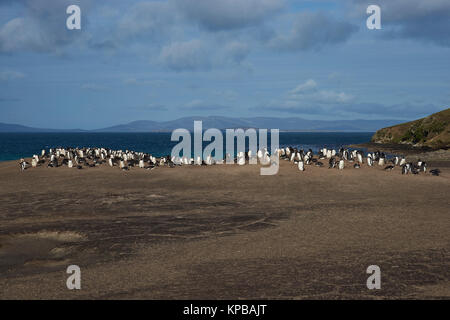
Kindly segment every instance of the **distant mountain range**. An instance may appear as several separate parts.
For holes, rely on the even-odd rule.
[[[158,122],[159,121],[141,120],[105,128],[92,130],[72,129],[57,129],[35,128],[21,125],[0,123],[0,132],[170,132],[175,129],[182,128],[193,130],[194,120],[201,120],[203,129],[214,128],[220,129],[253,128],[257,129],[262,128],[270,129],[275,127],[281,131],[333,131],[374,132],[381,128],[395,125],[404,121],[398,120],[310,120],[299,118],[281,118],[265,117],[243,118],[237,118],[217,116],[209,116],[207,117],[186,117],[175,120]]]

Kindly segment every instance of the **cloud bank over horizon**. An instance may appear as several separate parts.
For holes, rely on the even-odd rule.
[[[367,30],[366,25],[368,0],[328,1],[250,0],[216,0],[121,1],[65,0],[0,0],[0,116],[2,121],[45,127],[53,126],[91,128],[141,119],[170,120],[200,112],[206,115],[253,116],[285,116],[289,114],[313,119],[414,119],[446,108],[449,104],[450,2],[445,0],[380,0],[376,3],[381,7],[382,30]],[[72,4],[80,6],[82,13],[82,30],[66,30],[66,7]]]

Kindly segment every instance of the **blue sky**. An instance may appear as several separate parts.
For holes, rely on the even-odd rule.
[[[450,107],[450,0],[301,1],[275,0],[170,0],[166,1],[70,0],[0,0],[0,122],[15,123],[39,127],[92,129],[138,120],[169,120],[187,116],[219,115],[237,117],[271,116],[316,119],[413,119]],[[382,30],[367,30],[366,25],[366,8],[370,3],[381,6]],[[81,30],[66,30],[66,7],[71,4],[79,5],[82,13]]]

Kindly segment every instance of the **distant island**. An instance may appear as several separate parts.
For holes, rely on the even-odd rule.
[[[446,149],[450,148],[450,108],[444,110],[421,119],[384,128],[377,131],[372,137],[371,142],[377,144],[393,144],[409,146],[414,148],[429,149],[435,150],[438,149]]]
[[[381,128],[398,124],[405,121],[399,120],[310,120],[296,117],[284,118],[266,117],[238,118],[217,116],[197,117],[184,117],[179,119],[168,121],[163,121],[141,120],[100,129],[89,130],[75,129],[56,129],[36,128],[15,124],[0,123],[0,132],[73,132],[170,132],[178,128],[185,128],[193,131],[193,126],[194,120],[202,120],[203,129],[214,128],[222,129],[249,128],[266,128],[268,129],[275,128],[281,131],[314,132],[374,132]]]

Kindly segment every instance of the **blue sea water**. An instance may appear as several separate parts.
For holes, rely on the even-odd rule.
[[[162,156],[170,154],[172,149],[179,141],[171,141],[171,133],[0,133],[0,161],[13,160],[25,157],[30,157],[34,154],[40,154],[41,150],[58,147],[101,147],[119,150],[130,150],[149,153],[155,156]],[[290,146],[306,149],[311,148],[315,153],[319,149],[325,146],[328,148],[339,148],[346,145],[368,142],[373,134],[372,132],[280,132],[279,141],[281,147]],[[270,149],[270,134],[268,134],[268,145]],[[205,147],[210,142],[204,142]]]

